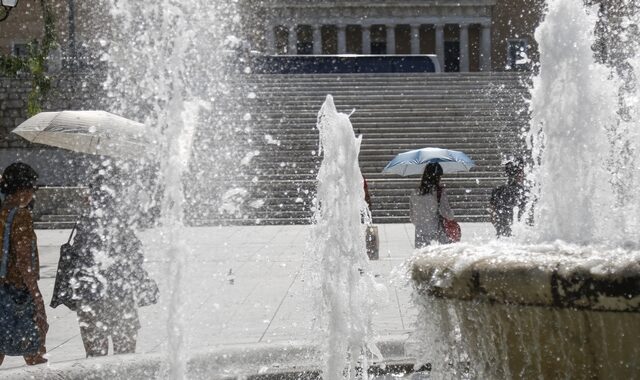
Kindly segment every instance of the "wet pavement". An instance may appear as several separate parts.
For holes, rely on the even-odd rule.
[[[313,341],[313,308],[303,269],[304,254],[309,238],[310,225],[286,225],[282,226],[240,226],[187,228],[180,235],[188,249],[178,249],[179,254],[186,255],[183,269],[180,313],[185,347],[194,352],[214,348],[241,345],[285,344],[289,341]],[[373,319],[375,331],[379,337],[409,337],[417,312],[410,300],[410,290],[401,278],[401,266],[413,253],[413,226],[409,224],[379,224],[380,260],[371,261],[369,270],[387,289],[387,294]],[[166,256],[167,243],[158,230],[149,230],[139,233],[145,245],[146,268],[159,285],[162,296],[158,304],[140,309],[141,328],[136,353],[157,353],[166,351],[168,339],[167,317],[172,306],[169,301],[168,276],[170,270],[175,268],[175,262]],[[63,306],[47,309],[50,328],[47,338],[48,356],[51,363],[86,360],[75,313]],[[51,298],[60,247],[68,238],[69,230],[37,230],[42,269],[40,287],[48,304]],[[463,241],[486,241],[493,237],[493,228],[487,223],[461,223]],[[0,378],[4,369],[25,366],[21,357],[7,357],[0,370]]]

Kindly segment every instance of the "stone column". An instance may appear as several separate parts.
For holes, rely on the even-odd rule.
[[[288,48],[287,55],[297,55],[297,35],[296,26],[294,25],[289,27],[288,40]]]
[[[266,54],[271,55],[275,54],[275,28],[271,25],[270,25],[266,28],[265,32]]]
[[[420,54],[420,25],[418,24],[411,24],[411,54],[416,55],[416,54]]]
[[[340,24],[338,25],[337,26],[337,38],[338,50],[338,54],[345,54],[346,52],[346,25]]]
[[[392,55],[392,54],[396,54],[396,44],[395,31],[396,25],[391,24],[387,24],[389,25],[386,25],[386,53]]]
[[[461,24],[459,32],[460,54],[459,58],[460,60],[460,72],[469,72],[469,35],[468,31],[469,25],[467,24]]]
[[[362,25],[362,54],[371,54],[371,42],[370,25]]]
[[[444,64],[444,24],[437,24],[435,29],[436,55],[437,55],[441,70],[444,72],[445,69]]]
[[[482,24],[482,27],[480,43],[480,71],[491,71],[491,55],[492,51],[491,44],[491,26],[488,22],[487,24]]]
[[[321,55],[322,53],[322,42],[321,25],[313,25],[313,54],[317,55]]]

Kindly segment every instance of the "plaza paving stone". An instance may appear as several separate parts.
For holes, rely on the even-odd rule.
[[[312,300],[305,286],[303,267],[304,254],[309,238],[310,225],[285,225],[281,226],[235,226],[186,228],[180,235],[189,248],[180,250],[180,254],[186,255],[182,278],[181,311],[185,345],[190,352],[228,345],[282,343],[312,339],[313,317]],[[386,336],[409,336],[417,313],[410,300],[410,291],[397,276],[400,267],[413,253],[413,226],[409,224],[383,224],[379,226],[380,244],[380,260],[370,262],[370,270],[387,289],[388,298],[373,318],[375,331],[382,339]],[[175,263],[166,256],[167,242],[157,230],[146,230],[139,234],[145,246],[146,268],[159,285],[162,296],[158,304],[140,309],[141,328],[136,353],[154,353],[166,351],[168,338],[167,317],[170,310],[168,273]],[[75,314],[62,305],[55,309],[47,308],[50,329],[47,338],[48,356],[51,363],[86,360]],[[69,230],[37,230],[42,267],[40,285],[47,302],[51,299],[60,246],[68,239]],[[493,228],[487,223],[461,223],[463,241],[486,241],[493,238]],[[7,357],[0,370],[1,379],[3,370],[25,366],[21,357]]]

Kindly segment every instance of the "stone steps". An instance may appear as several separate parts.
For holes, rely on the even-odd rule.
[[[355,132],[363,135],[360,157],[361,170],[368,181],[373,201],[372,214],[376,223],[408,222],[408,196],[417,186],[419,177],[405,178],[379,173],[389,160],[397,153],[426,146],[436,146],[466,151],[479,165],[472,172],[447,175],[443,178],[453,208],[460,222],[487,221],[486,206],[491,190],[504,182],[500,155],[521,149],[522,141],[520,135],[527,122],[524,101],[526,93],[519,77],[512,75],[449,75],[433,80],[431,76],[415,76],[410,79],[392,75],[376,76],[325,75],[321,76],[266,76],[256,79],[247,86],[253,98],[242,100],[253,117],[245,125],[250,126],[252,148],[260,153],[251,160],[251,169],[244,170],[248,181],[235,181],[234,185],[248,189],[250,196],[265,201],[259,209],[245,211],[250,217],[240,220],[224,216],[204,218],[193,223],[251,223],[252,217],[264,224],[309,223],[316,176],[321,159],[314,154],[318,148],[318,132],[315,128],[317,113],[327,93],[333,94],[337,108],[343,112],[356,111],[350,117]],[[279,145],[266,143],[276,141]]]
[[[78,215],[70,214],[66,214],[67,210],[60,210],[60,213],[52,214],[46,214],[40,215],[34,222],[34,229],[69,229],[73,227],[78,219]]]
[[[363,134],[360,156],[360,167],[368,181],[373,200],[373,217],[376,222],[408,222],[408,196],[418,184],[419,178],[403,178],[379,173],[386,164],[397,153],[426,146],[437,146],[464,151],[479,164],[472,172],[447,176],[443,179],[454,210],[461,221],[487,221],[486,206],[491,189],[504,182],[500,155],[520,149],[523,144],[519,136],[527,121],[524,100],[527,95],[521,78],[512,74],[430,75],[414,75],[404,78],[400,75],[343,75],[291,76],[255,76],[249,87],[253,98],[244,100],[252,116],[251,125],[255,147],[260,153],[251,161],[259,178],[261,193],[265,201],[263,211],[253,211],[262,223],[308,222],[317,169],[321,159],[310,153],[318,150],[318,133],[315,127],[317,114],[326,94],[332,94],[337,108],[343,112],[355,111],[350,118],[356,133]],[[281,144],[266,144],[264,134]],[[261,183],[263,178],[271,178],[268,182]],[[289,199],[299,198],[297,204]]]
[[[504,182],[500,155],[521,149],[523,140],[518,136],[527,123],[525,101],[527,80],[510,73],[433,74],[376,74],[246,75],[229,83],[227,97],[238,100],[226,114],[235,115],[233,137],[240,142],[231,153],[241,157],[249,151],[259,151],[246,165],[228,170],[202,168],[204,174],[215,173],[215,178],[209,179],[207,191],[196,189],[189,194],[188,223],[195,225],[224,224],[277,224],[310,223],[318,169],[321,158],[311,153],[318,150],[317,114],[327,94],[332,94],[338,110],[348,113],[355,108],[351,118],[355,133],[364,135],[359,158],[361,169],[368,182],[373,201],[372,215],[376,223],[408,223],[408,196],[418,185],[419,177],[406,178],[379,173],[396,153],[425,146],[435,146],[462,150],[475,160],[478,166],[468,173],[446,175],[443,179],[454,211],[461,222],[487,221],[486,204],[492,188]],[[38,228],[70,228],[76,220],[74,213],[51,209],[40,213],[37,222]],[[244,188],[247,193],[236,215],[220,213],[221,194],[232,188]],[[201,139],[215,141],[220,131],[213,129],[198,132]],[[206,145],[198,154],[206,156]]]

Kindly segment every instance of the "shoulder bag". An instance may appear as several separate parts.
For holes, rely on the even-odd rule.
[[[37,353],[40,346],[40,335],[35,320],[35,305],[31,294],[25,289],[20,289],[12,284],[4,283],[0,285],[0,352],[10,356],[31,355]],[[11,230],[14,218],[19,208],[14,208],[10,210],[4,229],[2,249],[2,258],[0,264],[0,279],[4,279],[7,274],[10,251]],[[32,266],[34,260],[32,253]]]
[[[71,285],[74,269],[78,260],[77,248],[73,246],[71,242],[77,226],[75,223],[74,225],[67,242],[61,246],[52,299],[50,303],[51,308],[55,308],[61,304],[66,306],[73,311],[75,311],[77,306],[76,302],[73,298],[73,289]]]
[[[447,219],[439,214],[440,223],[449,243],[459,242],[461,239],[461,229],[458,222],[452,219]],[[439,206],[442,193],[442,189],[439,185],[437,188],[437,194],[438,208]]]

